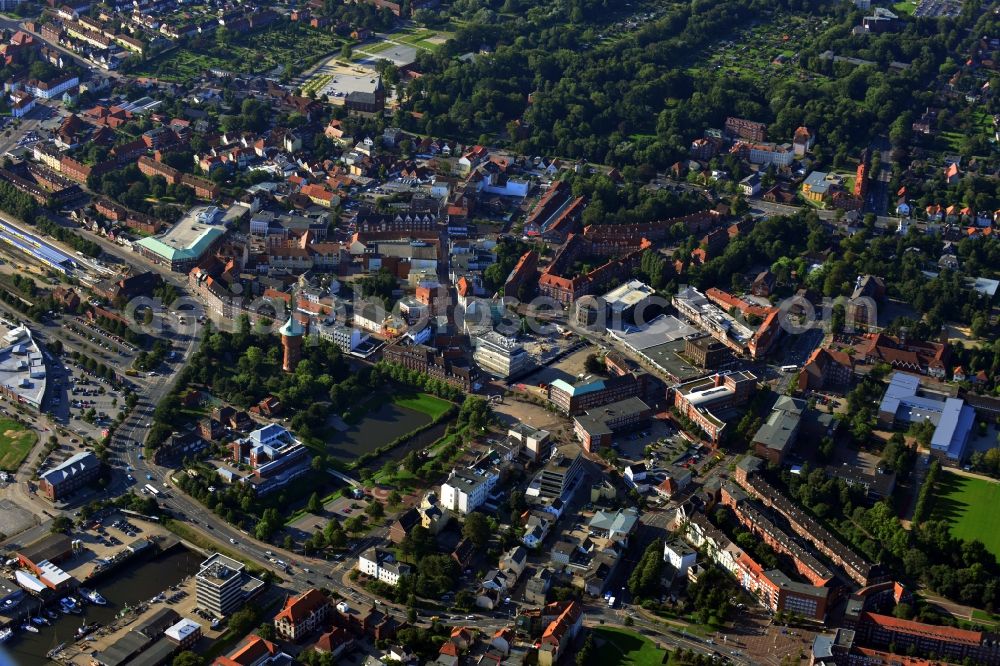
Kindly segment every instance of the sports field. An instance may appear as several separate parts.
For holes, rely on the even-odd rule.
[[[12,419],[0,419],[0,469],[10,472],[15,471],[20,465],[38,440],[38,436],[36,432]]]
[[[951,533],[956,537],[969,540],[978,539],[995,555],[1000,557],[1000,513],[994,509],[1000,504],[1000,483],[996,482],[962,476],[942,470],[934,500],[932,518],[949,522],[951,526]]]
[[[592,629],[597,647],[597,655],[593,662],[605,666],[652,666],[664,663],[664,651],[657,648],[652,641],[636,633],[621,629],[606,627],[598,627]]]

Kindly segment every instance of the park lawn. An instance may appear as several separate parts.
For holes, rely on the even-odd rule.
[[[947,521],[951,527],[951,534],[958,538],[969,540],[977,539],[983,542],[987,549],[1000,558],[1000,514],[993,509],[1000,504],[1000,483],[976,478],[961,476],[944,470],[937,485],[933,506],[932,519]]]
[[[634,632],[610,627],[598,627],[591,630],[598,645],[596,658],[593,662],[606,666],[656,666],[662,664],[664,660],[664,651],[657,648],[652,641]]]
[[[38,441],[38,434],[34,431],[12,419],[0,419],[0,469],[10,472],[16,471]]]
[[[411,409],[425,414],[429,416],[433,419],[436,419],[453,407],[452,403],[443,399],[424,393],[412,394],[394,396],[393,401],[397,405]]]
[[[444,43],[439,43],[434,41],[428,40],[420,40],[413,43],[413,45],[426,50],[433,51],[439,50]]]
[[[916,8],[917,4],[909,0],[904,0],[893,4],[893,11],[901,15],[912,15]]]
[[[986,611],[978,609],[974,609],[971,614],[971,620],[978,622],[996,624],[1000,623],[1000,615],[990,613]]]
[[[355,49],[355,53],[360,54],[375,54],[389,49],[395,46],[393,43],[386,41],[375,42],[375,43],[360,45]]]

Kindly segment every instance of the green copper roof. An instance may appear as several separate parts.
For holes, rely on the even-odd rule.
[[[299,337],[304,335],[304,330],[301,324],[295,320],[294,316],[290,316],[286,322],[279,330],[280,334],[285,337]]]

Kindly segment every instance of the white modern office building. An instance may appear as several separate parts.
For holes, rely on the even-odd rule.
[[[473,337],[474,346],[473,359],[482,370],[492,375],[503,378],[518,375],[531,369],[534,365],[534,360],[515,339],[506,337],[494,331],[488,331]]]

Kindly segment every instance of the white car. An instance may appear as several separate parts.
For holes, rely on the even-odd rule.
[[[234,538],[231,538],[229,539],[230,543],[235,545],[237,542],[238,541]]]

